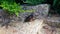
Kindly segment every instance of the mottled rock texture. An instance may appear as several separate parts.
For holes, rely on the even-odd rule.
[[[7,29],[4,27],[0,27],[0,34],[37,34],[38,30],[42,28],[42,26],[41,26],[43,22],[43,20],[35,20],[35,21],[23,23],[21,22],[13,23],[13,25],[8,27],[8,29]],[[38,22],[37,23],[37,21],[38,21]]]
[[[5,27],[4,25],[4,27],[0,27],[0,34],[60,34],[60,28],[56,28],[51,26],[47,24],[45,24],[44,20],[40,19],[42,20],[35,19],[37,20],[35,20],[31,22],[22,23],[24,22],[13,22],[13,25],[11,22],[12,26],[9,26],[7,30]]]
[[[28,6],[24,5],[23,8],[25,10],[34,10],[34,12],[29,12],[20,13],[20,18],[23,20],[29,15],[32,13],[33,13],[34,17],[34,18],[38,19],[42,18],[43,15],[44,17],[48,15],[49,9],[49,5],[47,4],[39,4],[41,5],[32,6]]]

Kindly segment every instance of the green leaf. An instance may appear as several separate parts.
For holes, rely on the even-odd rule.
[[[14,13],[17,15],[15,16],[19,16],[19,13],[18,12]]]

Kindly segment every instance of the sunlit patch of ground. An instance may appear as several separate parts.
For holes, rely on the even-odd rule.
[[[48,25],[43,23],[43,20],[35,20],[31,22],[22,23],[16,22],[18,23],[13,23],[12,26],[8,26],[7,30],[5,27],[4,25],[4,27],[0,27],[0,34],[60,34],[60,29],[58,28],[54,28]]]

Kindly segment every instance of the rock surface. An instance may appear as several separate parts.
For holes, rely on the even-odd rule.
[[[13,25],[8,27],[8,29],[7,29],[4,27],[1,28],[0,26],[0,34],[37,34],[38,30],[42,28],[42,26],[41,26],[43,22],[43,20],[35,20],[35,21],[24,23],[16,22],[18,23],[13,23]],[[38,21],[38,22],[37,23],[37,21]],[[14,28],[14,26],[15,26],[15,27]]]
[[[23,8],[25,10],[34,10],[33,14],[34,16],[34,18],[38,19],[43,18],[40,16],[44,16],[44,17],[48,15],[49,9],[49,5],[47,4],[39,4],[41,5],[32,6],[28,6],[24,5]],[[25,13],[20,13],[20,17],[23,22],[24,20],[27,16],[31,14],[31,12],[23,12]]]
[[[39,19],[35,20],[31,22],[21,23],[23,22],[15,22],[12,24],[11,22],[12,26],[9,26],[7,30],[5,27],[4,25],[4,27],[0,27],[0,34],[60,34],[60,28],[57,28],[50,26],[49,25],[44,23],[43,20],[37,20]]]

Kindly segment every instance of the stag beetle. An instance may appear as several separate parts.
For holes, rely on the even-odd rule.
[[[29,22],[35,20],[34,17],[33,13],[30,14],[30,15],[25,18],[24,22]]]

